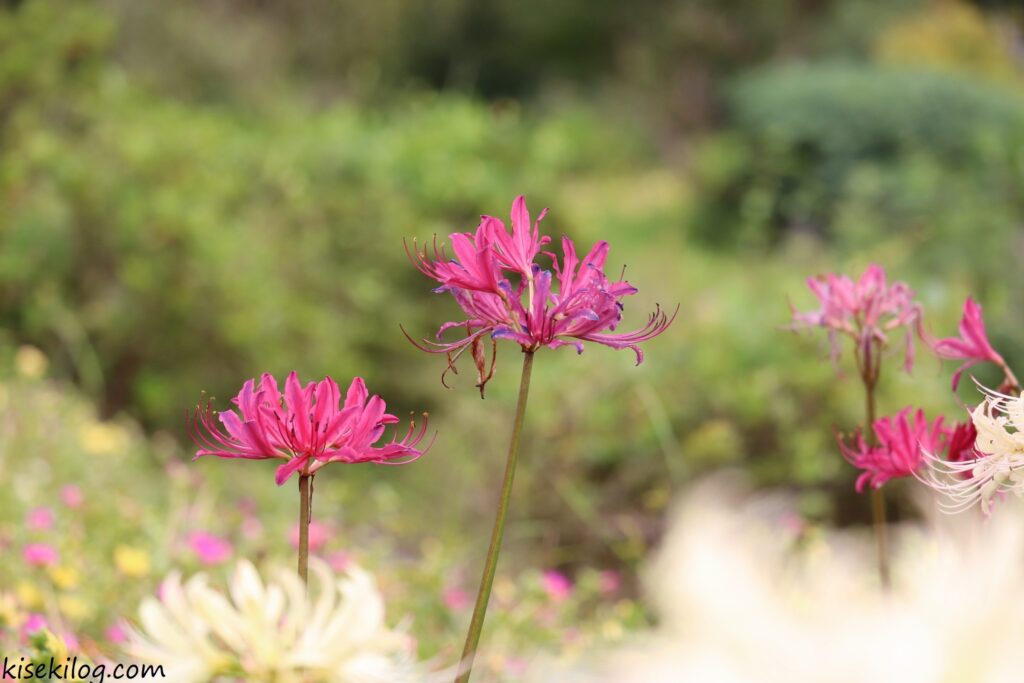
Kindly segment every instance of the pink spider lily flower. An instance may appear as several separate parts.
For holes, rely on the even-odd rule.
[[[841,353],[840,336],[847,336],[854,341],[855,356],[862,372],[875,371],[878,360],[875,348],[887,346],[889,333],[900,328],[906,328],[904,347],[904,369],[909,372],[912,368],[914,359],[914,333],[915,325],[920,332],[921,306],[913,300],[914,292],[903,281],[888,285],[885,269],[871,263],[856,282],[847,276],[831,273],[807,280],[807,285],[820,302],[819,310],[807,312],[792,311],[793,320],[791,328],[822,327],[828,330],[831,357],[836,364]]]
[[[426,435],[426,414],[419,428],[414,421],[400,440],[397,430],[392,440],[377,447],[387,425],[399,423],[397,416],[386,413],[386,404],[378,395],[370,396],[362,379],[357,376],[352,382],[342,403],[339,387],[331,377],[302,386],[294,371],[287,378],[283,397],[273,376],[264,373],[258,385],[254,380],[247,381],[233,401],[238,410],[214,412],[208,402],[199,404],[189,420],[190,431],[199,448],[195,458],[210,455],[226,458],[283,460],[276,473],[276,482],[280,486],[294,474],[311,475],[330,462],[404,464],[420,457],[426,449],[418,447]]]
[[[932,349],[941,359],[965,361],[957,368],[952,377],[952,389],[956,390],[963,372],[974,365],[985,362],[990,362],[1001,368],[1006,375],[1007,383],[1014,387],[1018,384],[1003,358],[989,343],[980,305],[969,297],[965,302],[962,316],[959,326],[959,336],[940,339],[932,343]]]
[[[946,457],[947,462],[972,462],[978,457],[975,445],[977,438],[977,430],[971,420],[956,424],[948,433],[948,441]]]
[[[921,466],[924,460],[923,450],[934,454],[944,449],[949,437],[948,430],[944,429],[942,416],[930,423],[921,409],[911,414],[912,408],[907,407],[893,417],[883,417],[874,422],[873,429],[878,445],[869,445],[860,430],[856,432],[853,442],[848,444],[837,434],[837,439],[841,452],[848,462],[863,471],[856,481],[856,492],[861,493],[867,485],[877,489],[892,479],[913,476]]]
[[[540,251],[551,239],[540,235],[539,226],[546,209],[532,225],[524,197],[518,196],[512,205],[511,234],[500,219],[484,215],[475,233],[457,233],[450,235],[454,260],[435,244],[432,255],[414,248],[408,255],[420,271],[441,284],[434,292],[450,292],[465,314],[465,319],[445,323],[438,329],[436,342],[409,340],[422,350],[447,354],[449,371],[457,372],[455,362],[469,349],[476,365],[480,392],[493,375],[496,355],[495,339],[509,339],[519,344],[524,351],[533,352],[542,347],[554,348],[571,345],[581,354],[587,341],[619,349],[633,349],[639,364],[644,358],[639,345],[661,334],[675,320],[658,306],[641,329],[626,333],[614,333],[622,318],[623,298],[637,293],[637,289],[624,280],[612,281],[603,273],[610,245],[601,240],[580,260],[572,240],[563,236],[561,261],[555,254]],[[458,328],[465,329],[465,336],[453,342],[440,342],[445,332]],[[542,253],[551,260],[553,272],[535,261]],[[492,342],[489,362],[484,344]]]
[[[499,261],[504,268],[515,271],[523,277],[531,277],[534,265],[534,260],[542,247],[551,241],[550,236],[540,236],[539,225],[547,212],[546,208],[541,211],[531,229],[529,212],[524,197],[520,194],[513,202],[511,213],[512,234],[508,232],[504,224],[498,219],[491,217],[484,217],[484,221],[490,223],[491,233],[496,243]]]

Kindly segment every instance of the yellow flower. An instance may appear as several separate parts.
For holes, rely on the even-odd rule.
[[[48,361],[46,357],[38,348],[27,345],[19,347],[15,355],[15,367],[18,374],[27,379],[38,379],[45,375],[48,365]]]
[[[58,598],[58,605],[62,614],[73,621],[83,621],[89,618],[93,612],[92,606],[79,596],[71,595],[63,595]]]
[[[37,609],[42,607],[43,603],[43,597],[40,591],[34,585],[27,581],[22,580],[15,586],[15,592],[20,603],[27,609]]]
[[[516,592],[516,588],[515,583],[506,577],[499,577],[495,582],[493,591],[495,596],[502,601],[509,602],[514,599]]]
[[[14,595],[7,593],[0,593],[0,625],[10,628],[15,628],[21,624],[22,616],[18,608],[16,599]]]
[[[67,646],[61,637],[58,636],[48,629],[42,629],[39,633],[43,639],[42,649],[56,662],[63,662],[67,657],[68,652]]]
[[[72,567],[65,566],[55,567],[49,569],[49,576],[57,587],[63,590],[67,590],[75,588],[79,583],[80,576],[78,571]]]
[[[624,630],[622,625],[620,622],[612,620],[607,620],[601,624],[601,632],[603,637],[607,639],[620,639],[624,634]]]
[[[87,453],[94,455],[108,455],[117,453],[125,447],[126,435],[122,428],[113,424],[91,421],[79,427],[79,440],[82,447]]]
[[[117,569],[126,576],[134,578],[138,578],[146,576],[150,573],[151,567],[151,563],[149,555],[144,549],[127,546],[117,546],[114,552],[114,559]]]

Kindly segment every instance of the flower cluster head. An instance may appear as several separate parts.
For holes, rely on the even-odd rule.
[[[426,433],[426,418],[418,428],[414,420],[400,440],[397,430],[392,440],[376,447],[387,426],[399,422],[397,417],[386,412],[386,404],[378,395],[370,396],[363,380],[357,376],[352,382],[343,401],[337,383],[329,377],[303,386],[293,371],[287,378],[283,397],[273,376],[265,373],[258,384],[249,379],[232,401],[239,411],[213,411],[208,401],[199,405],[190,420],[190,431],[199,448],[195,458],[207,455],[230,458],[283,460],[276,473],[276,482],[280,486],[295,473],[311,475],[329,462],[403,464],[419,458],[425,450],[418,447]]]
[[[831,273],[806,280],[808,286],[820,302],[819,310],[808,312],[793,311],[792,328],[821,327],[828,331],[832,360],[837,363],[841,351],[840,338],[845,335],[853,340],[855,355],[862,373],[872,372],[877,374],[878,351],[887,345],[889,332],[905,327],[904,367],[909,373],[914,361],[914,328],[919,330],[922,313],[921,305],[914,301],[914,293],[904,281],[888,284],[885,269],[872,263],[856,281],[847,276]]]
[[[421,665],[415,663],[411,638],[386,626],[384,602],[371,575],[353,566],[338,579],[323,561],[313,558],[310,567],[317,580],[313,595],[308,597],[305,585],[293,571],[281,571],[275,581],[264,583],[251,563],[239,561],[226,593],[212,587],[203,573],[183,582],[177,573],[164,580],[160,598],[146,598],[139,610],[140,628],[129,628],[126,654],[136,661],[163,666],[168,680],[184,683],[205,683],[224,680],[336,683],[363,683],[371,680],[404,683],[427,680]]]
[[[858,429],[851,443],[846,443],[841,436],[836,435],[842,455],[853,465],[863,471],[856,481],[856,489],[859,494],[869,483],[872,488],[879,488],[891,479],[912,476],[918,471],[924,461],[923,452],[937,453],[947,448],[952,434],[959,434],[958,428],[946,429],[942,416],[929,423],[922,410],[913,411],[908,406],[894,416],[886,416],[875,421],[872,426],[875,438],[875,443],[869,443],[862,432]]]
[[[437,342],[416,343],[421,349],[448,355],[448,370],[455,371],[456,360],[469,348],[477,369],[480,390],[493,375],[495,358],[495,339],[510,339],[531,353],[542,347],[556,348],[570,344],[581,354],[587,341],[619,349],[633,349],[640,364],[644,357],[638,345],[662,333],[674,319],[658,306],[641,329],[625,333],[614,333],[622,317],[623,299],[638,290],[624,280],[611,281],[603,272],[610,245],[601,240],[581,259],[569,237],[562,237],[562,257],[542,249],[551,239],[540,234],[539,224],[546,210],[532,224],[524,197],[520,196],[513,201],[511,213],[511,233],[500,219],[484,215],[475,233],[455,233],[450,236],[453,259],[435,242],[432,255],[414,248],[410,256],[420,271],[440,283],[435,292],[450,292],[465,314],[465,319],[442,324],[437,334]],[[455,342],[441,342],[442,334],[454,328],[464,328],[466,335]],[[547,269],[537,260],[542,256],[551,261]],[[492,342],[490,361],[484,344]]]
[[[1008,389],[1019,388],[1017,380],[1003,358],[991,345],[988,339],[981,306],[969,297],[964,304],[963,315],[959,324],[959,336],[940,339],[931,344],[934,352],[942,359],[964,361],[952,375],[952,389],[956,390],[963,372],[974,365],[985,362],[993,363],[1002,369],[1006,376],[1003,388]]]
[[[1018,496],[1024,495],[1024,394],[1012,396],[983,388],[986,399],[970,413],[975,437],[973,448],[965,447],[956,455],[944,459],[929,457],[930,468],[925,472],[924,481],[947,498],[942,507],[948,512],[960,512],[978,504],[986,514],[990,513],[995,500],[1010,492]]]

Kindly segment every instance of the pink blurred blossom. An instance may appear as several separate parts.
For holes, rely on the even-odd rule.
[[[113,644],[121,644],[127,641],[127,633],[123,621],[119,619],[110,625],[105,631],[105,636],[108,641]]]
[[[974,365],[984,362],[990,362],[1004,370],[1008,384],[1015,387],[1018,383],[1003,358],[989,343],[980,305],[969,297],[965,302],[962,316],[959,326],[959,336],[940,339],[932,343],[933,350],[942,359],[965,361],[957,368],[952,377],[952,389],[956,390],[963,372]]]
[[[516,657],[506,657],[503,664],[504,673],[511,676],[520,677],[524,675],[528,668],[528,664],[526,660]]]
[[[20,629],[22,637],[27,638],[39,631],[48,628],[48,624],[46,619],[43,615],[36,613],[30,613],[27,616]]]
[[[366,462],[400,464],[417,459],[424,451],[416,448],[426,435],[426,418],[419,427],[413,422],[400,441],[397,429],[394,438],[380,446],[374,446],[384,435],[386,426],[400,422],[397,417],[385,412],[385,402],[378,396],[370,396],[362,379],[353,379],[343,403],[337,383],[330,377],[303,386],[294,371],[286,379],[284,395],[280,392],[275,377],[263,373],[258,386],[254,380],[248,380],[233,401],[238,410],[214,412],[208,403],[198,405],[190,420],[190,431],[199,448],[196,458],[208,455],[255,460],[272,459],[283,460],[276,472],[275,479],[279,486],[296,473],[309,476],[329,462],[356,463]]]
[[[603,594],[608,595],[616,593],[620,590],[622,580],[621,575],[618,571],[612,570],[602,570],[598,576],[598,590]]]
[[[547,212],[543,210],[532,225],[524,197],[517,196],[511,208],[511,234],[500,219],[484,215],[475,233],[454,233],[449,236],[454,259],[435,243],[432,252],[414,247],[408,255],[420,271],[440,284],[435,293],[449,292],[466,315],[465,319],[441,324],[434,341],[413,342],[422,350],[448,355],[448,370],[454,370],[456,361],[469,349],[477,370],[479,390],[493,377],[497,339],[510,339],[526,351],[572,346],[581,354],[587,341],[618,349],[632,349],[639,364],[644,358],[639,345],[663,333],[674,319],[657,306],[642,329],[626,333],[613,333],[622,319],[623,299],[637,293],[637,289],[624,280],[612,281],[603,272],[610,245],[601,240],[580,260],[572,240],[563,236],[561,262],[555,254],[540,250],[551,238],[539,234],[539,223]],[[465,336],[453,342],[439,342],[446,330],[465,329]],[[541,254],[552,262],[547,269],[536,261]],[[491,343],[490,361],[484,345],[488,339]]]
[[[443,590],[441,595],[443,604],[450,610],[454,612],[459,612],[469,607],[472,603],[472,598],[468,592],[461,588],[456,586],[449,586]]]
[[[29,511],[26,518],[27,526],[31,529],[37,531],[47,531],[53,528],[55,518],[52,509],[45,507],[37,507]]]
[[[805,532],[808,526],[807,522],[804,517],[797,513],[793,512],[788,512],[783,514],[779,520],[779,524],[784,531],[794,537],[798,537]]]
[[[325,547],[332,535],[330,527],[324,523],[313,520],[308,524],[308,544],[310,552],[316,552]],[[289,542],[293,548],[298,549],[300,533],[300,529],[298,524],[294,524],[289,531]]]
[[[188,545],[203,565],[212,566],[220,564],[228,560],[234,551],[230,542],[215,535],[205,532],[194,532],[188,536]]]
[[[807,286],[819,301],[819,310],[803,312],[792,310],[792,329],[819,327],[827,330],[833,362],[837,363],[841,352],[840,337],[847,336],[853,340],[855,355],[862,372],[876,369],[879,359],[878,348],[887,346],[889,333],[905,328],[904,352],[904,369],[910,372],[914,359],[914,332],[920,332],[922,308],[913,298],[914,293],[905,282],[896,282],[888,285],[885,270],[880,266],[871,263],[856,282],[846,275],[831,273],[807,280]]]
[[[351,554],[345,551],[336,551],[327,556],[327,561],[330,567],[336,572],[344,572],[352,565],[352,558]]]
[[[263,524],[257,517],[250,516],[243,518],[240,528],[243,536],[247,539],[252,540],[259,538],[263,532]]]
[[[977,430],[971,419],[964,422],[958,423],[949,432],[949,440],[946,460],[952,462],[975,461],[979,456],[975,447],[977,436]]]
[[[32,543],[26,545],[23,549],[23,558],[29,565],[39,567],[56,565],[59,561],[59,553],[53,546],[45,543]]]
[[[545,592],[550,599],[556,602],[560,602],[566,599],[571,595],[573,588],[571,580],[564,574],[556,570],[548,570],[543,573],[541,578],[542,586]]]
[[[77,485],[69,484],[61,488],[60,495],[61,501],[66,506],[73,509],[81,507],[84,502],[84,496],[81,490]]]
[[[853,465],[863,471],[856,481],[856,492],[862,492],[868,483],[873,488],[879,488],[891,479],[915,475],[925,459],[922,450],[934,454],[943,451],[948,443],[950,432],[944,427],[942,416],[930,423],[921,409],[912,413],[912,408],[907,407],[893,417],[882,417],[874,422],[873,429],[878,445],[870,445],[858,429],[852,444],[848,444],[837,434],[837,439],[843,456]]]

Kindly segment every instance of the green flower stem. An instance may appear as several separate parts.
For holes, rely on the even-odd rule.
[[[876,539],[878,572],[883,588],[888,589],[891,584],[891,577],[886,507],[883,491],[879,488],[872,488],[871,494],[873,527]],[[868,443],[873,446],[877,445],[873,426],[876,418],[875,390],[880,372],[880,363],[881,349],[872,345],[861,368],[862,379],[865,388],[866,408],[866,422],[864,433]]]
[[[308,582],[308,571],[309,541],[308,537],[312,503],[312,475],[301,474],[299,478],[300,506],[299,515],[298,573],[303,582]]]
[[[526,407],[534,354],[532,351],[525,351],[517,405],[497,513],[492,533],[479,589],[462,656],[461,664],[456,683],[468,683],[482,630],[494,578],[510,501]]]

